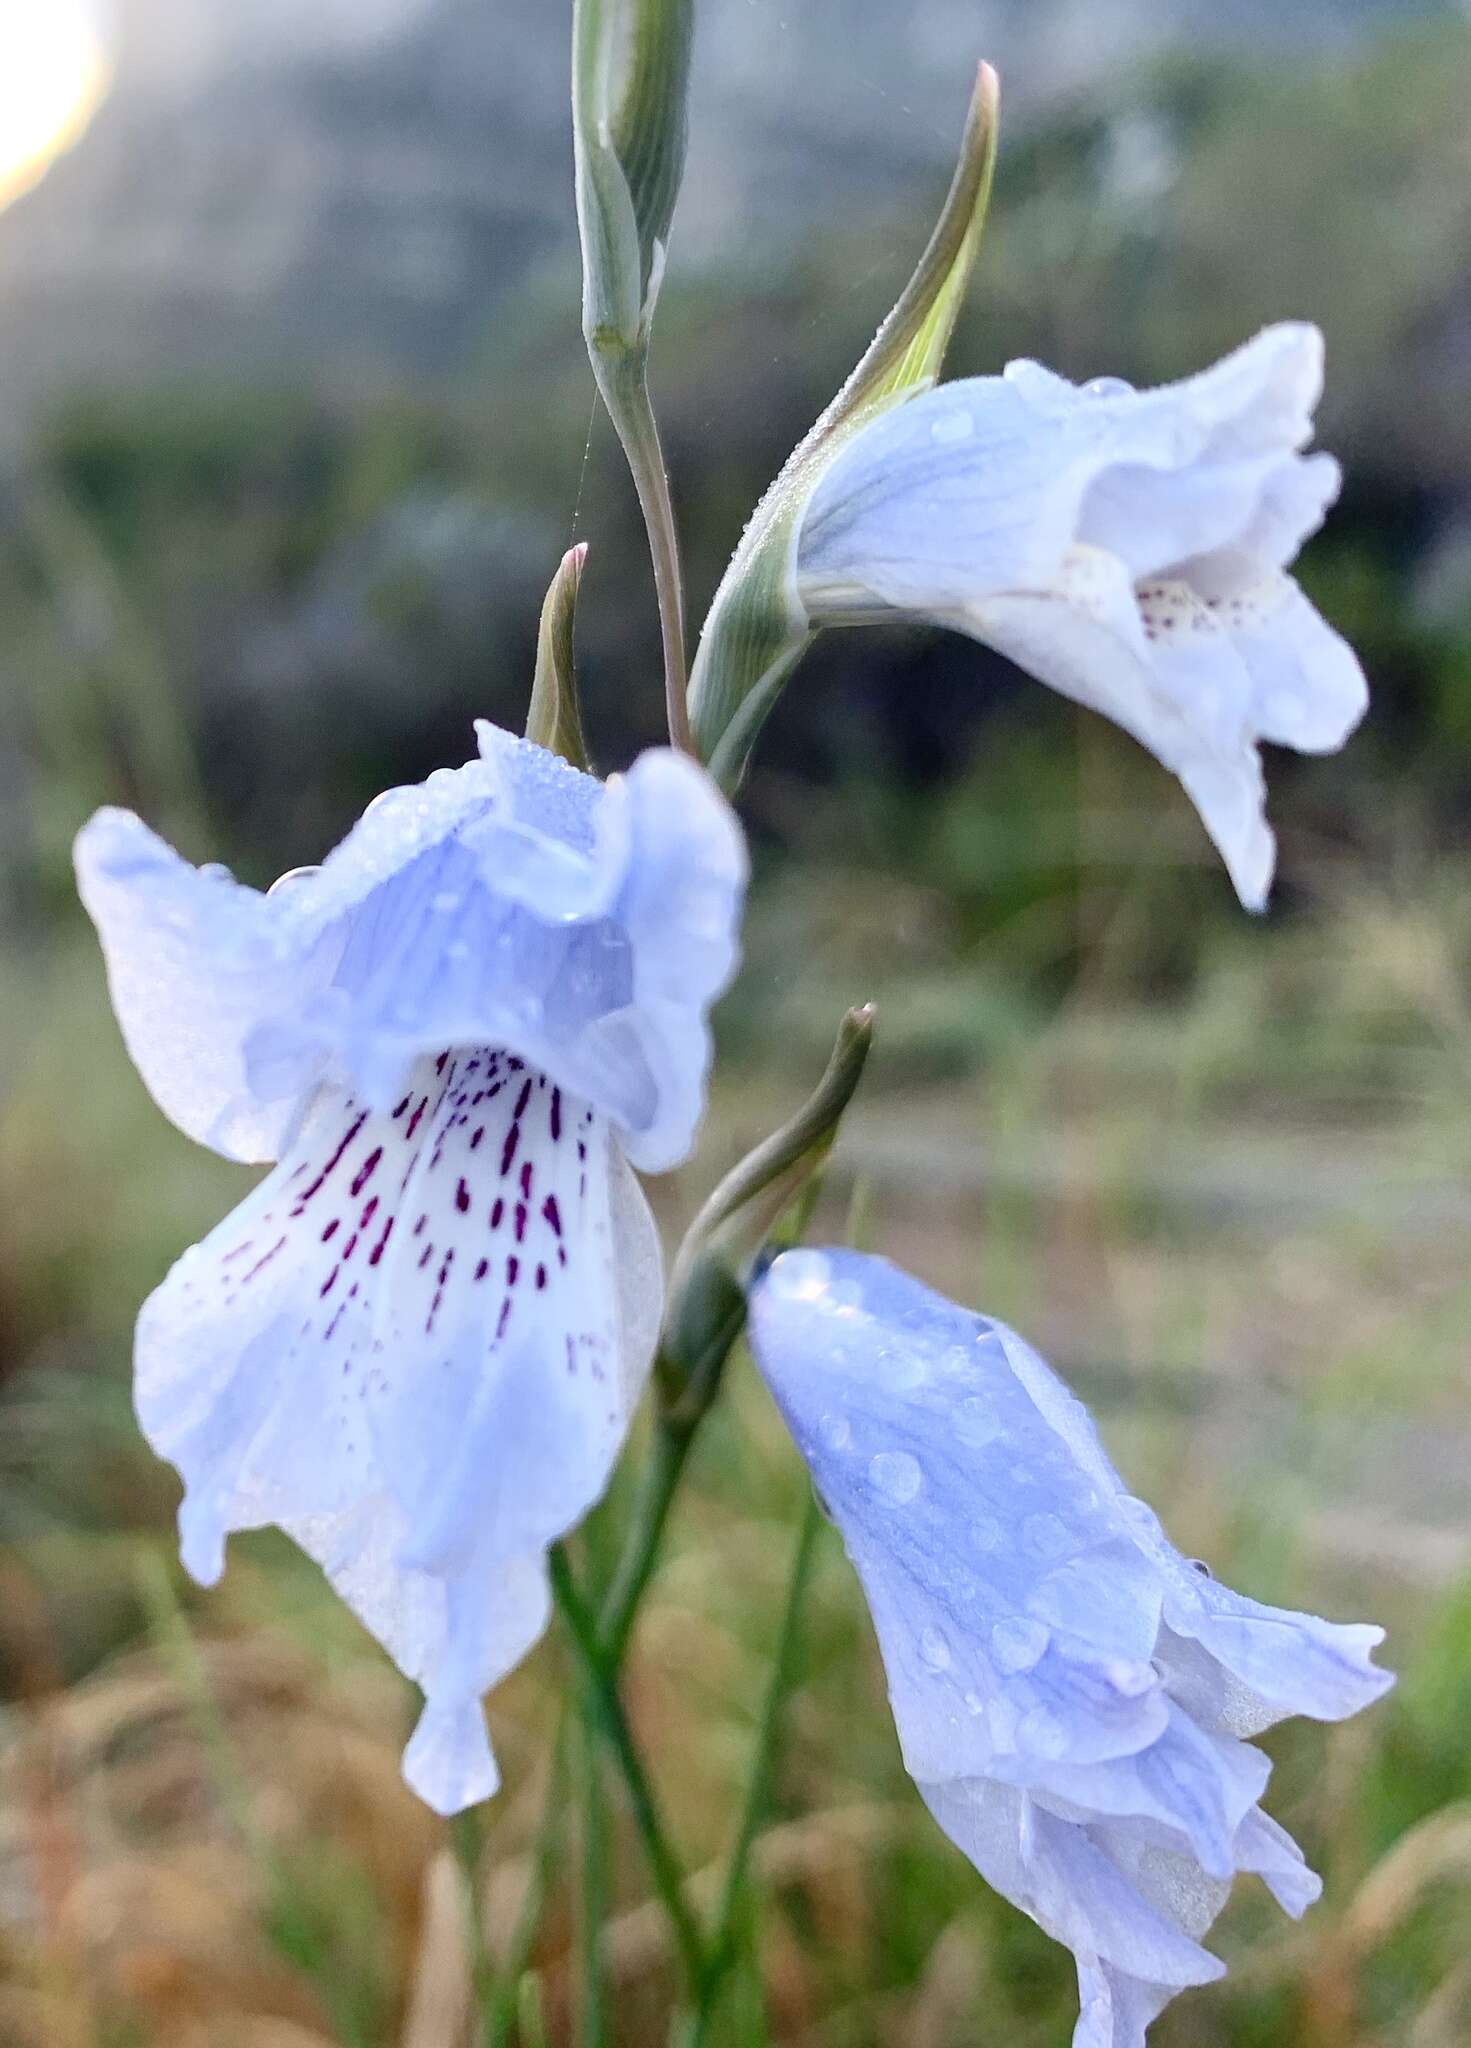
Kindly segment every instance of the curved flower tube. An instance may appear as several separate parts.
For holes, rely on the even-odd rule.
[[[886,1261],[846,1251],[792,1251],[779,1258],[751,1296],[752,1348],[860,1576],[877,1630],[905,1761],[935,1819],[989,1881],[1076,1955],[1082,2004],[1073,2048],[1141,2048],[1146,2027],[1179,1988],[1219,1977],[1224,1967],[1199,1945],[1239,1870],[1260,1873],[1287,1912],[1300,1915],[1321,1889],[1291,1839],[1259,1809],[1269,1761],[1245,1739],[1293,1712],[1339,1720],[1371,1702],[1393,1682],[1369,1657],[1384,1632],[1262,1606],[1220,1585],[1170,1545],[1152,1511],[1125,1491],[1083,1408],[1013,1331],[950,1304]]]
[[[548,1617],[545,1552],[602,1494],[650,1362],[661,1312],[660,1252],[651,1216],[628,1162],[658,1171],[686,1154],[700,1113],[710,1049],[706,1013],[733,971],[746,856],[735,818],[700,768],[661,750],[605,786],[529,743],[481,724],[479,760],[380,797],[320,869],[297,871],[263,896],[216,868],[192,869],[128,812],[100,811],[76,845],[80,889],[101,936],[114,1004],[128,1047],[157,1102],[182,1130],[230,1158],[278,1162],[240,1206],[177,1264],[140,1313],[135,1352],[137,1414],[150,1441],[182,1474],[181,1553],[204,1583],[220,1576],[227,1532],[276,1523],[301,1544],[427,1698],[404,1762],[410,1784],[444,1813],[489,1795],[498,1783],[479,1700],[537,1639]]]
[[[1273,326],[1199,376],[1145,392],[1108,377],[1079,388],[1031,361],[1012,362],[1002,376],[955,381],[882,415],[853,439],[821,479],[804,514],[795,554],[798,597],[812,626],[899,615],[929,618],[988,643],[1073,700],[1110,716],[1182,780],[1247,907],[1263,907],[1274,866],[1258,741],[1319,753],[1339,748],[1367,709],[1367,687],[1355,654],[1315,611],[1286,570],[1339,493],[1340,469],[1327,454],[1303,455],[1322,385],[1323,337],[1309,324]]]

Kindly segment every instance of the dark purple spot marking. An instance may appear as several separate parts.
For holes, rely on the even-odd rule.
[[[533,1085],[529,1078],[522,1087],[513,1111],[513,1118],[518,1121],[524,1114],[531,1096]]]
[[[358,1226],[360,1230],[367,1228],[379,1206],[379,1198],[375,1196],[368,1201],[361,1214]]]
[[[503,1337],[511,1314],[512,1304],[508,1295],[503,1301],[495,1334],[495,1341],[499,1341]]]
[[[367,1120],[367,1111],[360,1114],[350,1126],[319,1175],[302,1193],[291,1213],[298,1216],[307,1204],[321,1188]]]
[[[520,1132],[520,1121],[513,1120],[508,1131],[504,1144],[500,1164],[500,1173],[503,1178],[509,1173],[519,1140]]]
[[[490,1218],[490,1227],[492,1231],[497,1230],[500,1226],[504,1213],[504,1199],[497,1197],[492,1208]]]
[[[254,1278],[263,1268],[285,1245],[287,1240],[284,1233],[276,1242],[242,1277],[242,1284]]]
[[[555,1235],[560,1238],[562,1234],[562,1227],[559,1207],[555,1193],[548,1195],[542,1206],[542,1216]]]
[[[538,1291],[543,1290],[547,1283],[547,1272],[544,1264],[538,1263],[535,1276],[535,1284]]]
[[[340,1271],[340,1264],[334,1266],[319,1290],[319,1298],[325,1298],[332,1289]]]
[[[334,1217],[324,1227],[321,1234],[321,1242],[328,1242],[339,1228],[340,1218]]]
[[[462,1176],[458,1179],[455,1197],[455,1204],[458,1211],[462,1214],[469,1212],[471,1204],[470,1192],[465,1180]]]
[[[469,1150],[474,1151],[484,1138],[484,1126],[478,1126],[471,1136]]]
[[[368,1155],[351,1184],[350,1193],[355,1197],[360,1194],[382,1159],[382,1147],[378,1146]]]
[[[392,1116],[394,1120],[402,1116],[407,1109],[412,1098],[412,1093],[406,1095],[393,1111]]]
[[[428,1096],[426,1095],[420,1099],[406,1129],[406,1138],[412,1138],[427,1108]]]
[[[427,1212],[420,1214],[414,1225],[412,1234],[416,1236],[421,1235],[427,1224]]]
[[[520,1176],[520,1186],[523,1197],[529,1199],[533,1174],[532,1163],[528,1160],[522,1164]]]
[[[517,1244],[524,1242],[527,1217],[527,1207],[525,1203],[517,1203],[515,1210],[514,1223],[514,1234]]]
[[[369,1265],[376,1267],[383,1255],[394,1227],[395,1219],[391,1214],[387,1220],[381,1236],[370,1254]]]
[[[433,1253],[434,1246],[430,1243],[423,1249],[418,1262],[419,1269],[426,1267]]]
[[[509,1287],[514,1287],[517,1282],[519,1271],[519,1260],[514,1254],[508,1256],[506,1264],[506,1282]]]
[[[560,1141],[562,1120],[561,1111],[561,1088],[554,1088],[552,1092],[549,1119],[551,1136],[554,1143]]]
[[[489,1267],[489,1260],[483,1257],[477,1262],[473,1279],[478,1282],[484,1279]]]

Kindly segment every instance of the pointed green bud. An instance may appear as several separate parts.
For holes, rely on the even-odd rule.
[[[998,82],[994,71],[984,63],[979,70],[954,178],[931,239],[910,282],[845,385],[789,460],[759,505],[726,572],[702,631],[691,680],[689,706],[696,753],[728,792],[739,782],[761,724],[815,634],[797,591],[795,557],[803,513],[821,476],[848,440],[877,415],[930,389],[937,380],[978,250],[992,183],[997,137]]]
[[[687,139],[687,98],[693,25],[693,0],[576,0],[573,34],[573,109],[577,208],[584,264],[583,329],[596,368],[601,356],[644,352],[662,275],[671,221],[683,173]]]
[[[535,673],[525,736],[585,772],[588,766],[573,659],[573,631],[578,591],[588,545],[580,542],[565,554],[546,594],[540,621]]]
[[[848,1011],[840,1027],[829,1065],[803,1109],[723,1177],[696,1216],[675,1259],[659,1363],[660,1386],[667,1413],[684,1420],[697,1419],[713,1397],[726,1359],[745,1324],[745,1287],[758,1257],[773,1237],[787,1244],[799,1236],[844,1115],[862,1077],[874,1033],[873,1005]]]

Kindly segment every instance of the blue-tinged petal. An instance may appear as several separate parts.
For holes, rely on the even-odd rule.
[[[1322,1894],[1322,1881],[1306,1865],[1297,1844],[1277,1822],[1259,1808],[1255,1808],[1244,1817],[1236,1838],[1235,1851],[1238,1869],[1262,1876],[1277,1903],[1291,1916],[1298,1919]]]
[[[860,1573],[882,1645],[906,1764],[918,1780],[985,1772],[1018,1783],[1046,1783],[1053,1766],[1133,1753],[1153,1742],[1165,1728],[1169,1706],[1149,1661],[1160,1623],[1161,1581],[1139,1556],[1114,1495],[1072,1458],[1011,1368],[998,1328],[943,1301],[886,1262],[844,1252],[801,1252],[780,1258],[752,1300],[752,1334],[758,1360]]]
[[[301,1543],[426,1694],[425,1714],[406,1763],[415,1786],[445,1811],[494,1789],[479,1700],[540,1634],[547,1613],[543,1551],[601,1495],[644,1382],[662,1306],[658,1246],[645,1200],[603,1119],[514,1055],[481,1048],[419,1062],[386,1116],[341,1090],[319,1090],[287,1157],[210,1237],[180,1260],[139,1316],[135,1397],[144,1431],[185,1480],[180,1533],[185,1563],[201,1579],[218,1577],[229,1531],[277,1523]]]
[[[127,1043],[156,1099],[190,1134],[236,1157],[276,1157],[316,1085],[347,1077],[372,1111],[386,1113],[414,1061],[445,1049],[493,1044],[518,1055],[619,1127],[637,1164],[663,1169],[686,1154],[700,1110],[709,1051],[705,1012],[733,969],[745,873],[744,846],[732,813],[701,769],[656,753],[604,786],[530,743],[481,727],[482,758],[379,798],[321,868],[296,872],[265,897],[213,870],[191,870],[126,813],[102,812],[78,838],[81,890],[97,922]],[[670,969],[681,958],[690,964],[683,983]]]
[[[79,890],[101,936],[112,1002],[129,1052],[160,1108],[188,1135],[231,1158],[258,1162],[276,1157],[297,1113],[297,1096],[261,1096],[248,1079],[245,1047],[254,1032],[329,982],[343,945],[338,931],[315,934],[302,942],[280,922],[264,897],[215,868],[193,869],[129,812],[104,808],[85,825],[76,844]]]
[[[1151,1509],[1127,1493],[1083,1407],[1016,1333],[953,1306],[884,1261],[846,1251],[796,1251],[778,1258],[753,1291],[749,1324],[754,1354],[843,1535],[870,1602],[905,1760],[934,1816],[987,1879],[1075,1952],[1082,2003],[1074,2048],[1142,2048],[1145,2029],[1176,1989],[1218,1976],[1222,1967],[1199,1946],[1238,1869],[1259,1873],[1289,1912],[1302,1912],[1317,1891],[1294,1843],[1259,1811],[1269,1762],[1240,1738],[1295,1710],[1332,1718],[1364,1705],[1391,1681],[1368,1660],[1381,1632],[1263,1607],[1220,1586],[1169,1543]]]
[[[918,1788],[938,1823],[992,1886],[1028,1912],[1044,1930],[1090,1961],[1104,1961],[1148,1982],[1176,1989],[1217,1980],[1225,1968],[1192,1938],[1211,1918],[1180,1912],[1168,1901],[1157,1901],[1140,1887],[1133,1848],[1123,1836],[1109,1846],[1123,1856],[1127,1869],[1088,1831],[1045,1810],[1027,1793],[1016,1788],[976,1783],[921,1784]],[[1159,1865],[1170,1859],[1156,1851]]]

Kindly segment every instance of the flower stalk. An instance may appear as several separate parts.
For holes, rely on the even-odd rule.
[[[647,379],[650,335],[685,158],[693,0],[576,0],[573,29],[573,116],[577,207],[583,257],[583,332],[594,376],[628,461],[648,535],[660,622],[668,729],[672,746],[692,753],[687,702],[688,671],[682,569],[671,491]]]

